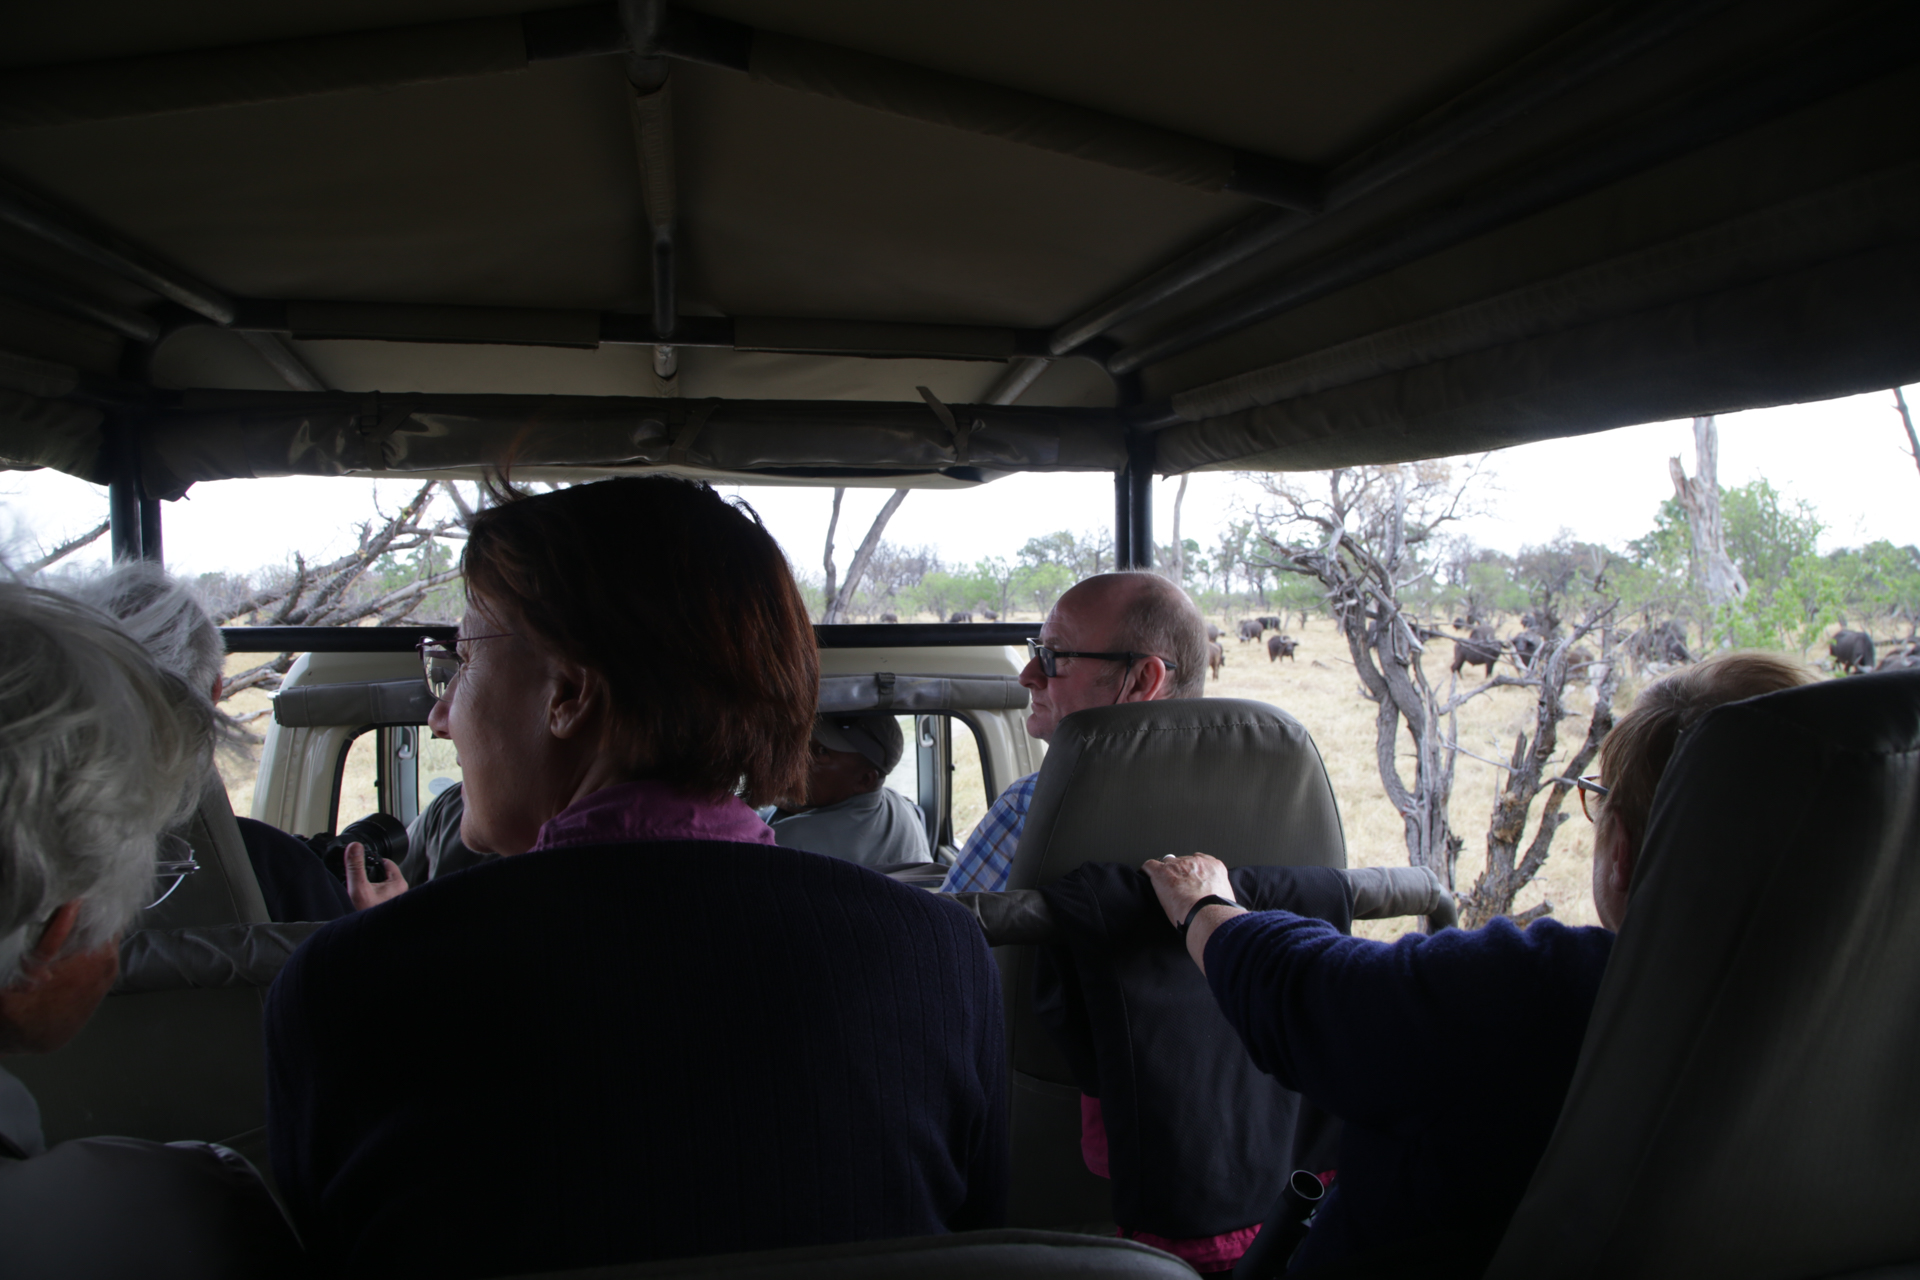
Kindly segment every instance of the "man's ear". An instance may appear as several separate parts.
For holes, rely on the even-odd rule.
[[[551,692],[548,711],[549,730],[555,738],[566,739],[597,731],[607,694],[605,682],[600,674],[579,664],[562,659],[554,659],[551,668]]]
[[[1172,683],[1172,674],[1159,656],[1148,655],[1128,671],[1127,678],[1133,684],[1125,700],[1149,701],[1165,697]]]

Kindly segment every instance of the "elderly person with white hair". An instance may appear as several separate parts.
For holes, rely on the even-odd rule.
[[[207,710],[216,734],[240,742],[240,729],[218,707],[223,687],[224,639],[198,597],[188,586],[154,563],[126,562],[73,588],[74,596],[115,618],[126,632],[149,652],[160,668],[182,679],[191,690],[208,694]],[[305,842],[258,820],[241,817],[236,822],[270,917],[276,921],[329,921],[347,914],[355,908],[346,889]]]
[[[78,1034],[118,976],[118,938],[152,897],[163,832],[190,814],[210,765],[211,717],[205,698],[158,668],[146,652],[102,613],[53,592],[0,581],[0,1054],[52,1052]],[[296,1241],[250,1165],[222,1147],[109,1138],[78,1139],[44,1151],[36,1109],[18,1081],[0,1072],[0,1238],[8,1277],[297,1275],[303,1265]]]

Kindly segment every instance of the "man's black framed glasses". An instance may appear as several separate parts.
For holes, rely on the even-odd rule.
[[[1090,659],[1123,662],[1130,668],[1134,663],[1154,655],[1138,652],[1095,652],[1058,650],[1029,639],[1026,643],[1030,659],[1038,663],[1044,675],[1050,679],[1058,677],[1057,663],[1059,659],[1068,658]],[[1177,665],[1169,660],[1161,659],[1169,671],[1177,670]]]

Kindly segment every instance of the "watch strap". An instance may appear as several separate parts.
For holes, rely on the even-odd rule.
[[[1178,933],[1184,938],[1197,914],[1207,906],[1216,905],[1239,907],[1239,903],[1215,894],[1209,894],[1198,900],[1189,911],[1186,917],[1177,927]]]

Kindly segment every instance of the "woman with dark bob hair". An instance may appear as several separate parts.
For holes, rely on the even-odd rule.
[[[437,701],[429,723],[459,749],[467,795],[461,837],[473,850],[508,855],[411,889],[372,885],[390,899],[319,930],[283,970],[268,999],[269,1139],[274,1171],[312,1254],[326,1267],[383,1274],[483,1276],[995,1226],[1005,1206],[1004,1065],[997,980],[976,923],[949,904],[847,862],[780,847],[749,805],[789,798],[803,786],[818,688],[817,646],[784,555],[748,508],[681,479],[634,477],[503,501],[474,519],[463,562],[469,604],[454,649],[424,655]]]

